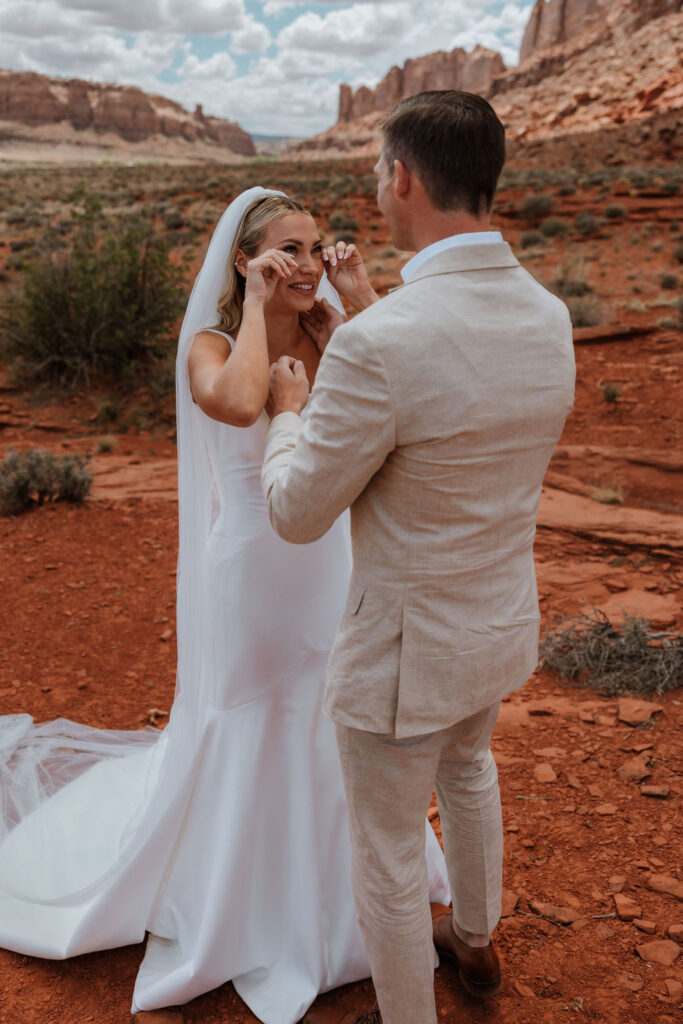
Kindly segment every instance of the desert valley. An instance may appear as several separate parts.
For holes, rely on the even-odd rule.
[[[577,365],[576,404],[547,473],[538,521],[536,560],[544,633],[603,614],[618,631],[635,616],[655,650],[683,632],[683,16],[681,0],[538,0],[531,11],[518,67],[506,68],[500,55],[484,48],[423,56],[391,70],[375,89],[341,86],[338,122],[320,135],[267,146],[236,125],[132,89],[0,70],[0,298],[5,304],[48,244],[55,259],[69,250],[78,230],[72,215],[92,196],[109,222],[144,215],[167,244],[188,295],[214,226],[230,199],[252,184],[281,188],[307,204],[328,241],[341,237],[357,242],[380,293],[398,284],[407,254],[395,251],[377,206],[374,174],[381,116],[400,98],[426,88],[465,88],[486,94],[509,129],[509,156],[492,217],[526,269],[567,303],[572,317]],[[505,966],[504,991],[487,1005],[468,998],[448,963],[436,972],[438,1020],[543,1024],[588,1020],[608,1024],[675,1024],[683,1000],[682,747],[683,648],[660,692],[636,675],[626,685],[594,683],[585,665],[571,681],[552,668],[553,641],[547,642],[545,662],[522,689],[507,699],[493,741],[501,782],[506,840],[505,903],[497,934]],[[94,483],[83,503],[49,502],[0,519],[0,582],[10,595],[0,630],[0,715],[26,710],[39,721],[62,717],[110,728],[164,727],[175,682],[176,450],[172,343],[118,374],[81,375],[75,387],[35,377],[30,360],[20,358],[0,323],[0,459],[16,448],[86,456]],[[135,946],[54,963],[0,951],[0,1024],[118,1024],[129,1019],[131,985],[144,950]],[[251,1024],[256,1021],[229,984],[185,1006],[187,1024]],[[350,1008],[372,999],[369,981],[325,996],[328,1003]],[[437,803],[429,816],[440,836]]]

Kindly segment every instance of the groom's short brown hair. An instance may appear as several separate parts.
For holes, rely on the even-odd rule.
[[[505,161],[505,130],[490,104],[480,95],[454,90],[423,92],[400,101],[389,114],[383,124],[385,158],[389,167],[398,159],[416,173],[435,207],[441,210],[464,208],[476,216],[491,208],[498,179]]]

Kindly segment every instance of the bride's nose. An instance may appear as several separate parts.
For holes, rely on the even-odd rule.
[[[301,253],[296,258],[299,270],[304,273],[317,274],[318,268],[314,255],[311,253]]]

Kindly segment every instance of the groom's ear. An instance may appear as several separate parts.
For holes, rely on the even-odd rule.
[[[394,185],[394,193],[397,198],[405,198],[410,191],[412,174],[409,168],[399,159],[395,159],[393,167]]]

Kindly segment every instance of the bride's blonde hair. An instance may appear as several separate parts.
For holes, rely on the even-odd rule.
[[[241,325],[245,288],[245,280],[235,266],[237,252],[240,248],[249,259],[256,255],[269,226],[283,217],[295,212],[308,213],[302,204],[295,200],[285,196],[267,196],[256,201],[245,213],[235,234],[233,243],[227,262],[225,284],[218,303],[219,322],[214,327],[230,335]]]

